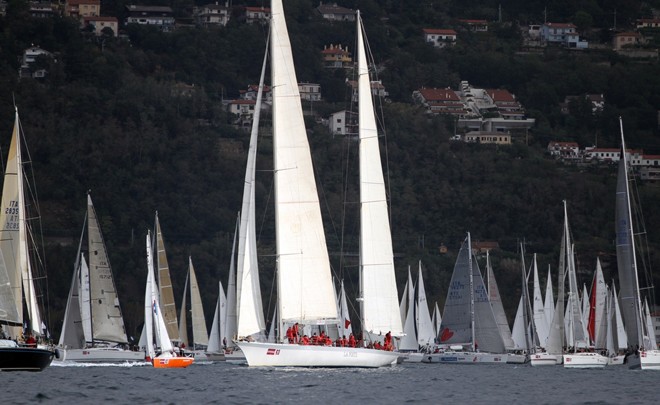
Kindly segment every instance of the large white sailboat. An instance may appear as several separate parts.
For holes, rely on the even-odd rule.
[[[633,205],[631,201],[631,196],[629,180],[630,171],[624,138],[623,125],[620,118],[621,144],[621,157],[619,161],[616,196],[616,245],[620,290],[619,296],[628,343],[634,348],[634,352],[627,356],[626,361],[630,368],[635,368],[660,370],[660,351],[652,343],[651,336],[654,332],[647,324],[642,305],[642,289],[640,285],[637,253],[636,236],[633,219]]]
[[[294,324],[313,325],[336,324],[339,318],[336,302],[310,151],[306,133],[289,39],[281,0],[273,0],[271,6],[271,63],[273,98],[273,142],[275,171],[275,210],[276,222],[279,335],[282,342],[283,329]],[[354,347],[313,346],[279,343],[267,343],[239,341],[238,345],[243,351],[250,366],[365,367],[381,367],[395,363],[399,355],[395,352]],[[391,255],[387,269],[377,268],[380,264],[372,261],[375,247],[361,245],[361,307],[363,318],[363,332],[371,334],[387,331],[401,336],[402,330]],[[379,144],[372,110],[370,118],[365,103],[372,108],[369,77],[365,57],[360,18],[358,13],[358,54],[360,82],[360,131],[366,130],[365,135],[361,135],[360,150],[371,151]],[[391,247],[391,241],[384,188],[382,181],[369,190],[361,189],[361,198],[372,198],[361,202],[362,219],[369,214],[377,215],[374,206],[385,206],[385,217],[372,218],[380,223],[361,223],[361,234],[369,225],[382,225],[383,220],[387,221],[387,236]],[[368,165],[380,165],[379,154],[361,162],[361,175],[373,176],[375,172],[363,173]],[[391,323],[373,315],[372,307],[388,313],[393,307]],[[390,281],[385,291],[374,291],[375,279]],[[381,232],[374,235],[380,241],[385,236]],[[360,178],[368,189],[367,178]],[[373,121],[373,128],[367,125],[368,120]],[[381,177],[383,167],[378,167]]]
[[[26,192],[22,154],[23,134],[17,110],[6,164],[0,209],[0,322],[3,327],[0,339],[0,371],[40,371],[49,366],[56,353],[44,344],[37,344],[36,340],[46,337],[45,326],[42,322],[39,302],[40,297],[35,286],[36,276],[36,268],[33,263],[36,250],[31,248],[31,242],[36,239],[29,218],[39,218],[38,212],[27,213]],[[38,204],[32,204],[31,208],[36,209]],[[25,342],[20,338],[25,336]]]
[[[423,362],[434,362],[454,364],[503,364],[507,362],[508,356],[505,352],[505,346],[490,303],[482,275],[472,253],[470,233],[462,245],[457,257],[445,303],[440,332],[440,344],[447,348],[440,353],[428,354],[424,356]]]
[[[79,246],[61,334],[58,346],[61,355],[59,360],[63,361],[104,363],[111,362],[131,362],[144,361],[144,352],[129,350],[125,328],[112,271],[96,213],[89,193],[87,199],[87,211]],[[87,246],[83,245],[86,238]]]

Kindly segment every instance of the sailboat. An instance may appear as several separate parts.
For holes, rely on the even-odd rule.
[[[227,342],[225,331],[226,315],[226,304],[227,306],[226,296],[221,282],[219,282],[219,292],[214,315],[206,353],[207,360],[214,361],[222,361],[226,360],[224,352],[224,347],[226,346]]]
[[[492,308],[505,348],[508,353],[508,357],[507,362],[514,364],[524,364],[528,359],[527,354],[514,353],[514,344],[505,311],[504,310],[494,273],[490,260],[489,252],[487,250],[486,255],[486,266],[488,295]]]
[[[61,355],[59,360],[63,361],[108,363],[117,362],[131,362],[144,361],[144,353],[127,349],[128,342],[114,281],[113,275],[100,227],[90,194],[87,194],[87,210],[80,240],[61,334],[58,346]],[[83,246],[86,238],[87,246]],[[88,258],[86,261],[84,249]]]
[[[29,241],[34,240],[26,207],[26,193],[22,152],[22,131],[17,109],[5,172],[0,213],[0,323],[5,329],[0,328],[0,371],[40,371],[49,366],[56,353],[49,347],[42,344],[37,344],[36,339],[48,334],[42,321],[35,284],[36,269],[31,256],[34,250],[29,248]],[[27,326],[23,335],[24,321]],[[15,340],[21,341],[20,346]],[[25,306],[27,313],[23,312]]]
[[[566,337],[567,345],[574,350],[563,354],[563,362],[565,368],[601,368],[606,366],[608,362],[607,357],[593,350],[593,346],[590,345],[589,338],[583,320],[583,314],[578,297],[578,288],[576,276],[575,259],[574,247],[567,238],[566,248],[567,250],[567,277],[569,285],[569,293],[567,299],[566,318]],[[565,218],[567,218],[566,200],[564,201]]]
[[[159,219],[158,212],[156,212],[154,230],[155,242],[154,246],[156,250],[154,257],[155,263],[154,262],[158,277],[158,287],[160,303],[164,319],[170,339],[176,343],[181,341],[179,334],[175,300],[173,290],[168,261],[165,246],[164,239]]]
[[[428,307],[425,289],[422,274],[422,268],[421,261],[419,261],[418,278],[418,282],[416,290],[417,294],[417,317],[417,336],[419,347],[430,347],[435,343],[436,334],[431,320],[431,316]]]
[[[457,257],[445,303],[440,332],[440,344],[447,348],[440,353],[426,355],[423,361],[456,364],[503,364],[507,362],[508,356],[505,352],[505,346],[490,303],[484,282],[477,263],[472,253],[470,232],[462,245]]]
[[[423,354],[420,350],[417,334],[415,311],[415,287],[412,280],[411,272],[409,266],[408,271],[408,279],[400,307],[405,310],[405,315],[402,319],[403,323],[403,336],[399,339],[398,351],[402,356],[404,362],[422,362]]]
[[[303,118],[300,98],[283,8],[281,0],[273,0],[271,6],[271,63],[273,98],[273,143],[275,171],[275,203],[277,254],[277,275],[279,327],[280,341],[283,341],[283,330],[294,324],[313,325],[337,324],[339,318],[336,302],[310,151]],[[244,353],[249,366],[361,367],[383,367],[397,361],[398,353],[357,347],[312,346],[292,344],[237,341],[238,345]],[[380,319],[372,317],[369,309],[376,305],[386,309],[389,317],[390,299],[392,303],[394,323],[397,319],[399,328],[387,330],[400,335],[402,331],[395,283],[393,294],[387,289],[387,302],[381,298],[383,293],[379,291],[377,296],[371,296],[374,277],[394,280],[393,265],[390,270],[392,275],[371,272],[369,256],[361,252],[361,301],[364,334],[382,330]],[[358,52],[360,79],[360,106],[368,99],[371,107],[369,75],[366,65],[360,18],[358,13]],[[374,122],[371,141],[377,145],[378,140]],[[360,111],[360,124],[370,114]],[[362,210],[368,209],[369,204],[362,202]],[[371,120],[375,121],[372,110]]]
[[[206,358],[205,352],[208,345],[208,333],[198,284],[191,257],[189,257],[188,276],[186,280],[183,299],[181,306],[181,310],[179,334],[181,341],[186,347],[185,354],[194,357],[202,356]],[[190,293],[190,312],[192,324],[192,340],[188,340],[187,319],[187,296],[188,286]],[[182,345],[179,349],[183,349]]]
[[[642,288],[640,284],[636,241],[633,235],[636,235],[633,223],[633,206],[631,200],[630,186],[628,177],[630,169],[627,158],[622,121],[620,118],[621,144],[621,157],[619,161],[616,196],[616,245],[618,272],[619,276],[621,308],[629,345],[635,345],[634,352],[629,354],[626,359],[630,368],[635,368],[660,370],[660,350],[651,344],[651,335],[655,332],[648,327],[642,306]]]
[[[144,308],[145,322],[145,332],[147,351],[147,359],[156,368],[183,368],[187,367],[193,363],[194,359],[190,357],[179,356],[174,352],[174,348],[170,339],[160,306],[158,294],[158,287],[155,280],[151,234],[149,230],[146,239],[147,263],[148,272],[145,290],[145,304]]]

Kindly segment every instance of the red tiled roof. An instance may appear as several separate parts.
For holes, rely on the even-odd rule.
[[[502,89],[486,89],[486,91],[491,98],[492,98],[494,102],[515,102],[515,98],[508,90]]]
[[[424,88],[419,90],[420,93],[424,98],[427,102],[438,101],[460,101],[460,99],[453,90],[449,89],[450,88],[445,89],[429,88],[431,89]]]
[[[253,100],[238,99],[230,102],[230,104],[247,105],[252,104],[256,104],[256,102],[257,101]]]
[[[440,35],[457,35],[456,31],[452,29],[434,29],[426,28],[422,30],[425,34]]]

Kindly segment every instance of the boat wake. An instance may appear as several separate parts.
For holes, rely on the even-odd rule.
[[[125,362],[119,363],[85,362],[61,361],[55,361],[51,363],[51,367],[126,367],[124,368],[149,366],[151,364],[145,361],[143,362]]]

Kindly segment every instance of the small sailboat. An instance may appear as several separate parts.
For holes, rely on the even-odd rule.
[[[417,334],[415,311],[415,287],[413,283],[410,268],[408,268],[408,279],[400,307],[406,310],[405,315],[402,319],[403,323],[403,335],[400,339],[398,347],[398,351],[403,357],[403,362],[422,362],[423,354],[420,350]]]
[[[144,362],[144,352],[129,350],[127,337],[112,271],[97,216],[90,194],[88,192],[86,214],[80,241],[61,334],[58,346],[61,361],[108,363],[119,362]],[[86,252],[88,260],[84,257]]]
[[[528,359],[527,354],[514,353],[514,344],[511,332],[503,306],[492,266],[490,260],[489,252],[487,250],[486,255],[486,267],[488,295],[503,342],[508,355],[507,363],[520,364],[525,363]]]
[[[208,333],[198,284],[191,257],[189,257],[188,275],[186,280],[181,309],[179,334],[181,341],[186,346],[181,345],[179,349],[188,355],[196,358],[200,356],[206,358],[205,352],[208,345]],[[190,312],[192,335],[192,339],[188,339],[187,317],[188,312]],[[188,286],[190,294],[190,311],[187,310],[188,306],[187,298]]]
[[[226,360],[224,350],[227,344],[227,340],[225,332],[226,320],[226,310],[227,302],[225,293],[221,282],[219,282],[219,289],[218,299],[216,305],[206,353],[207,360],[214,361],[222,361]]]
[[[305,325],[335,325],[339,320],[326,243],[308,140],[306,133],[289,39],[281,0],[273,0],[271,6],[271,63],[273,98],[273,142],[275,171],[275,205],[277,252],[277,273],[279,328],[279,341],[283,341],[283,331],[298,323]],[[359,367],[386,367],[397,361],[398,353],[357,347],[341,347],[238,341],[238,345],[244,353],[249,366]],[[394,280],[393,263],[389,262],[387,272],[373,264],[370,256],[365,254],[365,246],[361,243],[361,309],[364,333],[369,334],[390,331],[395,335],[401,335],[402,331],[395,284],[392,292],[390,284],[379,284],[387,288],[380,291],[371,291],[375,278],[385,283]],[[360,78],[360,106],[367,100],[372,109],[368,70],[366,65],[360,18],[358,12],[358,54]],[[367,142],[361,141],[360,149],[378,147],[378,139],[374,123]],[[387,314],[388,321],[398,322],[398,328],[387,329],[391,323],[381,323],[382,318],[373,316],[370,308],[377,308]],[[381,198],[362,203],[363,211],[372,209],[371,203],[386,204],[383,187]],[[363,119],[374,121],[373,110],[370,119],[368,112],[360,112],[360,126],[366,128]],[[384,236],[389,237],[389,220],[387,233],[377,235],[381,242]],[[361,177],[363,173],[363,160],[361,156]],[[377,156],[368,162],[374,165]]]
[[[55,356],[55,352],[52,348],[36,341],[48,337],[42,319],[38,291],[36,285],[36,264],[30,254],[29,244],[35,240],[27,211],[25,181],[22,154],[23,135],[17,109],[12,136],[4,174],[4,179],[0,209],[0,325],[0,371],[40,371],[49,366]],[[31,215],[37,219],[40,215]],[[34,209],[37,204],[30,204]],[[23,331],[24,323],[27,325]]]
[[[145,290],[145,305],[144,309],[145,321],[145,333],[147,349],[147,360],[150,361],[155,368],[184,368],[190,366],[195,360],[191,357],[178,356],[175,352],[167,330],[159,302],[158,289],[155,279],[153,264],[153,253],[151,243],[151,235],[149,230],[146,239],[147,261],[148,272]]]
[[[179,334],[175,299],[173,289],[163,234],[161,228],[158,212],[155,215],[154,228],[155,246],[154,264],[158,277],[157,281],[161,308],[169,336],[172,341],[176,343],[181,341]]]
[[[440,336],[440,344],[445,346],[445,350],[440,353],[428,354],[424,356],[423,362],[435,362],[453,364],[505,364],[508,359],[503,340],[498,327],[483,279],[476,261],[473,257],[470,233],[469,232],[459,252],[452,275],[442,317]]]
[[[634,346],[626,358],[629,367],[635,369],[639,368],[643,369],[660,370],[660,351],[652,343],[651,337],[654,333],[653,329],[649,327],[642,305],[642,287],[640,283],[639,270],[637,255],[638,243],[635,239],[636,231],[633,220],[633,207],[631,196],[629,180],[630,170],[625,144],[622,120],[620,118],[621,144],[621,157],[619,161],[616,194],[616,246],[620,291],[621,310],[627,336],[628,344]]]

